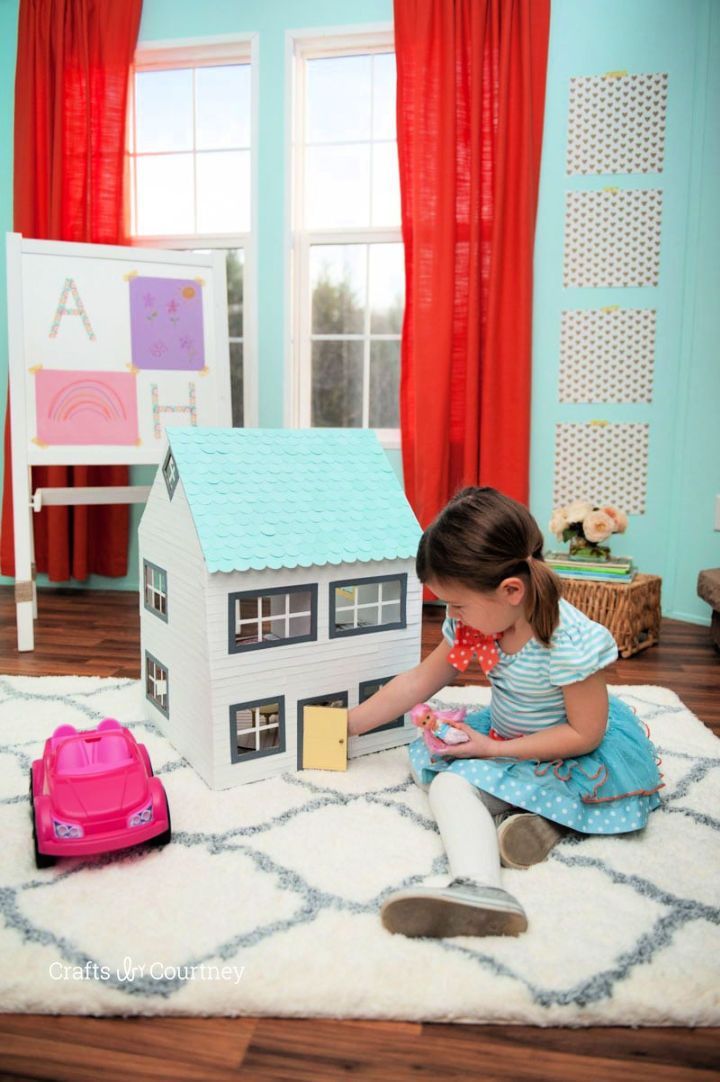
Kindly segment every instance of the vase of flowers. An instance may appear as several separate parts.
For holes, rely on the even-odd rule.
[[[569,553],[571,557],[602,561],[610,558],[610,548],[602,543],[615,533],[624,533],[628,524],[627,514],[613,506],[595,506],[588,501],[580,500],[563,507],[554,508],[548,529],[559,539],[569,543]]]

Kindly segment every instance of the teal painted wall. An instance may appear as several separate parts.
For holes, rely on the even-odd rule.
[[[714,0],[697,0],[690,4],[674,0],[553,0],[541,183],[535,255],[534,365],[531,508],[545,530],[552,509],[555,426],[557,422],[648,422],[650,443],[645,514],[631,517],[627,535],[613,540],[614,551],[632,554],[643,571],[663,576],[663,612],[679,618],[709,623],[709,607],[695,596],[697,573],[701,568],[720,565],[720,532],[713,531],[715,494],[720,494],[720,365],[716,351],[720,335],[720,240],[718,110],[720,103],[720,5]],[[569,78],[625,69],[632,73],[669,73],[665,166],[662,173],[570,177],[565,173]],[[607,185],[629,188],[660,188],[664,191],[659,284],[655,287],[608,289],[563,287],[564,198],[567,190],[598,190]],[[657,309],[657,328],[654,391],[651,405],[562,405],[557,395],[561,312],[565,309],[596,308],[612,304]]]
[[[720,153],[717,118],[720,101],[720,5],[714,0],[581,0],[553,0],[542,176],[537,234],[531,507],[544,528],[551,510],[555,422],[595,419],[647,421],[650,425],[650,466],[646,515],[633,517],[622,547],[638,559],[644,570],[664,575],[663,604],[665,613],[707,623],[708,609],[694,594],[698,569],[720,565],[720,533],[713,532],[713,500],[720,491],[720,428],[717,418],[720,395],[720,368],[714,350],[719,338],[720,217],[717,200]],[[261,425],[282,425],[285,334],[283,295],[285,247],[285,30],[390,22],[393,0],[245,0],[209,0],[198,6],[162,0],[145,0],[140,38],[144,43],[248,32],[259,33],[259,113],[258,336]],[[665,169],[663,174],[617,178],[567,177],[564,169],[569,77],[625,68],[635,72],[667,71],[670,75]],[[665,193],[660,282],[653,290],[564,290],[561,283],[564,191],[612,183],[635,187],[661,186]],[[648,304],[659,310],[654,402],[647,406],[560,406],[557,395],[560,312],[567,307],[594,307],[613,303]],[[12,226],[11,177],[13,87],[18,0],[0,0],[0,227],[3,233]],[[4,265],[0,269],[0,384],[4,387],[7,362]],[[136,550],[133,546],[127,580],[91,579],[90,586],[137,589]],[[399,473],[399,453],[389,453]]]

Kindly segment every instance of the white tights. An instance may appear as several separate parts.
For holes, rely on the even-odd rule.
[[[452,878],[469,877],[483,884],[500,887],[500,865],[496,827],[494,815],[511,810],[513,805],[480,790],[458,774],[448,771],[436,774],[430,785],[423,784],[413,770],[413,778],[428,794],[429,802],[445,848]]]

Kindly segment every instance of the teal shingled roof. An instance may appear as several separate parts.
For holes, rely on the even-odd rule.
[[[354,429],[229,429],[185,427],[166,430],[209,572],[224,572],[374,561],[415,557],[421,531],[393,469],[373,431]]]

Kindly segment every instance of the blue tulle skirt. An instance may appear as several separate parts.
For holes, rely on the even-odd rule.
[[[585,834],[613,834],[634,831],[645,826],[649,813],[660,805],[659,791],[663,786],[658,757],[643,724],[626,704],[610,695],[608,725],[602,742],[595,750],[583,756],[550,762],[504,758],[431,760],[429,751],[421,736],[409,745],[410,760],[415,773],[423,784],[429,784],[436,773],[448,771],[458,774],[477,787],[519,808],[533,812]],[[489,707],[466,716],[465,723],[486,735],[491,728],[491,715]]]

